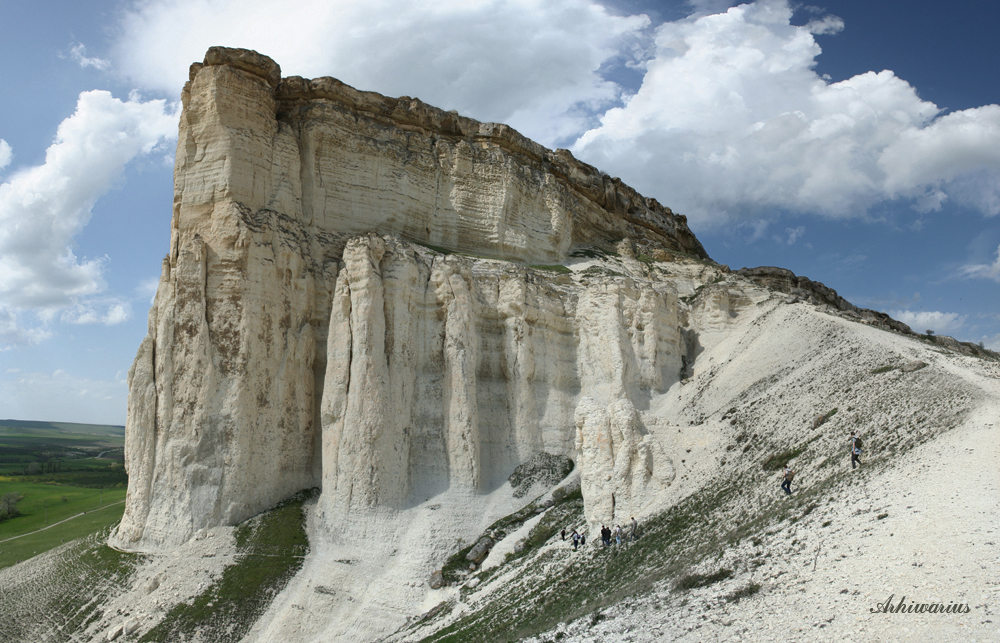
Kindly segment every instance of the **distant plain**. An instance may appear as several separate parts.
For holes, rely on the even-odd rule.
[[[0,568],[10,566],[77,538],[89,535],[117,523],[123,514],[127,480],[124,468],[124,427],[119,426],[13,420],[0,420],[0,496],[12,492],[20,494],[22,498],[17,504],[18,515],[0,522]]]

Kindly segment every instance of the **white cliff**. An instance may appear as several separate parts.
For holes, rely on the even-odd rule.
[[[774,266],[730,270],[710,260],[681,217],[560,150],[548,151],[504,125],[481,123],[419,102],[354,90],[333,79],[282,78],[277,64],[253,51],[211,48],[183,91],[170,246],[144,338],[130,372],[126,448],[129,487],[124,518],[109,540],[118,553],[89,536],[0,571],[0,639],[13,641],[142,640],[326,642],[700,640],[996,640],[996,526],[1000,517],[1000,355],[944,337],[920,337],[883,313],[857,308],[823,285]],[[967,614],[872,614],[889,595],[969,606]],[[596,536],[601,525],[627,525],[638,518],[639,539],[607,550]],[[850,430],[865,437],[863,465],[854,471],[845,448]],[[791,497],[778,487],[786,462],[797,471]],[[562,528],[589,536],[579,551],[560,536]]]
[[[333,79],[281,78],[277,64],[254,52],[212,47],[185,87],[177,153],[171,242],[145,338],[130,374],[126,462],[131,478],[126,514],[113,540],[124,548],[150,549],[182,543],[200,529],[240,522],[299,489],[320,486],[327,511],[404,507],[411,499],[453,488],[484,494],[502,484],[514,467],[541,451],[575,457],[577,404],[586,397],[606,406],[620,399],[641,406],[677,381],[685,347],[681,345],[675,293],[669,285],[598,277],[583,284],[524,264],[566,262],[573,247],[611,248],[620,239],[661,256],[706,256],[681,217],[560,151],[549,151],[502,125],[480,123],[406,98],[392,99],[348,87]],[[469,255],[442,255],[413,243]]]
[[[880,313],[857,309],[827,287],[776,267],[732,272],[710,260],[682,217],[560,150],[549,151],[501,124],[480,123],[406,97],[395,99],[356,90],[333,79],[282,78],[275,62],[252,51],[212,47],[183,90],[170,247],[144,338],[130,372],[125,454],[130,483],[124,518],[109,542],[122,549],[167,554],[191,547],[192,538],[242,522],[301,489],[321,490],[308,519],[309,554],[297,575],[254,624],[244,641],[416,640],[488,605],[489,595],[530,592],[503,568],[552,507],[514,493],[508,480],[516,468],[544,452],[576,463],[563,494],[579,480],[583,503],[568,525],[595,537],[599,526],[653,518],[727,477],[749,504],[734,500],[725,517],[736,524],[776,486],[760,478],[764,449],[798,449],[816,480],[830,472],[826,451],[843,445],[840,434],[818,432],[803,443],[801,423],[838,407],[872,437],[905,407],[919,436],[959,426],[964,410],[945,423],[930,409],[952,403],[959,393],[937,394],[940,383],[883,382],[851,388],[905,358],[932,360],[931,350],[914,346],[908,328]],[[471,586],[429,587],[427,580],[449,557],[513,514],[517,533],[497,535],[494,549]],[[995,409],[996,381],[956,388],[977,408]],[[554,537],[532,555],[557,557]],[[417,620],[442,604],[455,611]],[[576,564],[563,555],[555,574]]]

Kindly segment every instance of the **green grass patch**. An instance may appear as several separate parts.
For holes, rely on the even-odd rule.
[[[554,503],[535,527],[530,531],[520,552],[508,554],[507,562],[527,555],[541,546],[564,528],[574,528],[582,522],[583,508],[583,500],[581,488],[577,486],[567,493],[564,488],[557,489],[553,494]],[[511,514],[498,519],[488,527],[482,535],[497,535],[494,545],[520,528],[527,521],[533,518],[540,504],[536,501]],[[442,567],[442,576],[447,583],[456,583],[465,579],[470,563],[465,557],[480,539],[476,538],[473,542],[450,556]],[[573,461],[565,457],[552,462],[558,466],[557,481],[565,477],[573,468]]]
[[[92,434],[64,431],[54,428],[42,428],[0,427],[0,449],[6,452],[8,448],[27,448],[48,450],[56,452],[90,448],[120,448],[124,446],[124,436],[109,434]]]
[[[567,526],[573,527],[580,526],[571,524],[581,520],[583,513],[582,495],[579,500],[575,499],[564,501],[558,508],[554,507],[548,511],[530,532],[524,543],[524,549],[516,556],[524,556],[539,548],[545,544]]]
[[[559,521],[554,515],[548,524],[539,523],[524,552],[501,567],[509,573],[513,565],[517,579],[527,579],[528,583],[511,583],[493,590],[496,594],[483,608],[463,616],[453,623],[423,639],[426,643],[472,643],[516,640],[549,629],[559,623],[586,616],[627,596],[648,591],[657,581],[672,577],[724,544],[718,536],[726,527],[713,516],[716,509],[732,498],[733,487],[723,486],[687,498],[664,513],[640,524],[640,539],[633,542],[605,549],[596,535],[578,552],[573,551],[571,545],[547,547],[540,553],[531,545],[546,542],[556,534],[546,536],[553,527],[578,527],[583,520],[582,499],[563,504],[567,512]],[[560,568],[557,574],[547,572],[550,562]]]
[[[450,556],[441,569],[444,580],[448,583],[455,583],[462,579],[469,566],[470,562],[465,557],[477,543],[471,543],[471,544]]]
[[[676,581],[673,586],[674,591],[684,591],[707,586],[730,578],[733,574],[732,570],[722,568],[711,574],[687,574]]]
[[[123,488],[103,490],[39,482],[31,483],[16,479],[6,478],[0,481],[0,496],[10,492],[20,493],[24,498],[16,505],[20,515],[0,522],[0,541],[34,531],[84,512],[91,512],[124,500],[127,490]]]
[[[122,427],[60,423],[13,421],[0,421],[0,479],[20,480],[26,483],[52,483],[83,487],[108,488],[116,486],[127,487],[127,475],[124,470],[124,440]]]
[[[817,510],[849,480],[850,471],[839,471],[819,479],[790,498],[773,494],[761,496],[739,477],[713,481],[660,514],[640,523],[638,541],[604,549],[597,536],[577,553],[569,546],[543,546],[541,551],[528,548],[524,555],[503,564],[504,585],[489,585],[490,599],[481,603],[471,602],[474,608],[436,632],[428,633],[436,624],[430,619],[401,632],[427,643],[472,643],[516,640],[549,630],[560,623],[588,617],[631,596],[645,594],[664,584],[709,584],[730,578],[733,572],[725,568],[698,577],[689,571],[718,559],[729,548],[742,540],[754,538],[762,545],[761,534],[775,535],[790,521]],[[746,585],[732,594],[734,600],[754,595],[761,589]],[[565,519],[567,529],[584,516]],[[746,513],[748,503],[754,503],[755,512]]]
[[[190,639],[197,633],[200,639],[220,643],[241,640],[277,594],[300,569],[308,549],[308,541],[304,527],[303,503],[318,491],[298,493],[269,510],[239,525],[236,530],[237,558],[210,587],[190,602],[177,605],[152,629],[139,640],[149,642],[170,642]]]
[[[49,643],[59,643],[84,640],[82,634],[87,625],[102,617],[109,598],[129,589],[134,570],[143,559],[142,555],[119,552],[107,546],[106,541],[111,529],[111,524],[85,537],[68,542],[57,552],[51,553],[45,563],[35,566],[34,561],[28,561],[14,573],[9,573],[3,587],[4,597],[0,604],[0,641],[45,641]],[[9,542],[0,545],[6,554]]]
[[[804,447],[793,448],[771,456],[763,462],[762,466],[765,471],[775,471],[783,469],[790,461],[799,455],[804,451]]]
[[[12,566],[72,541],[90,535],[105,532],[120,522],[125,506],[123,502],[118,502],[73,518],[67,521],[40,531],[0,542],[0,568]],[[3,541],[10,536],[1,536],[0,541]],[[0,533],[5,525],[0,523]]]

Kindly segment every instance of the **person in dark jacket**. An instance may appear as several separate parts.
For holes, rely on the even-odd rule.
[[[849,442],[851,450],[851,459],[852,469],[853,469],[862,464],[859,459],[862,451],[861,447],[862,445],[861,439],[852,431]]]

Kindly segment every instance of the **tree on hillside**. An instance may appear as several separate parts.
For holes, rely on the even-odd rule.
[[[7,492],[0,499],[0,520],[2,520],[19,515],[17,504],[23,498],[22,494],[15,492]]]

